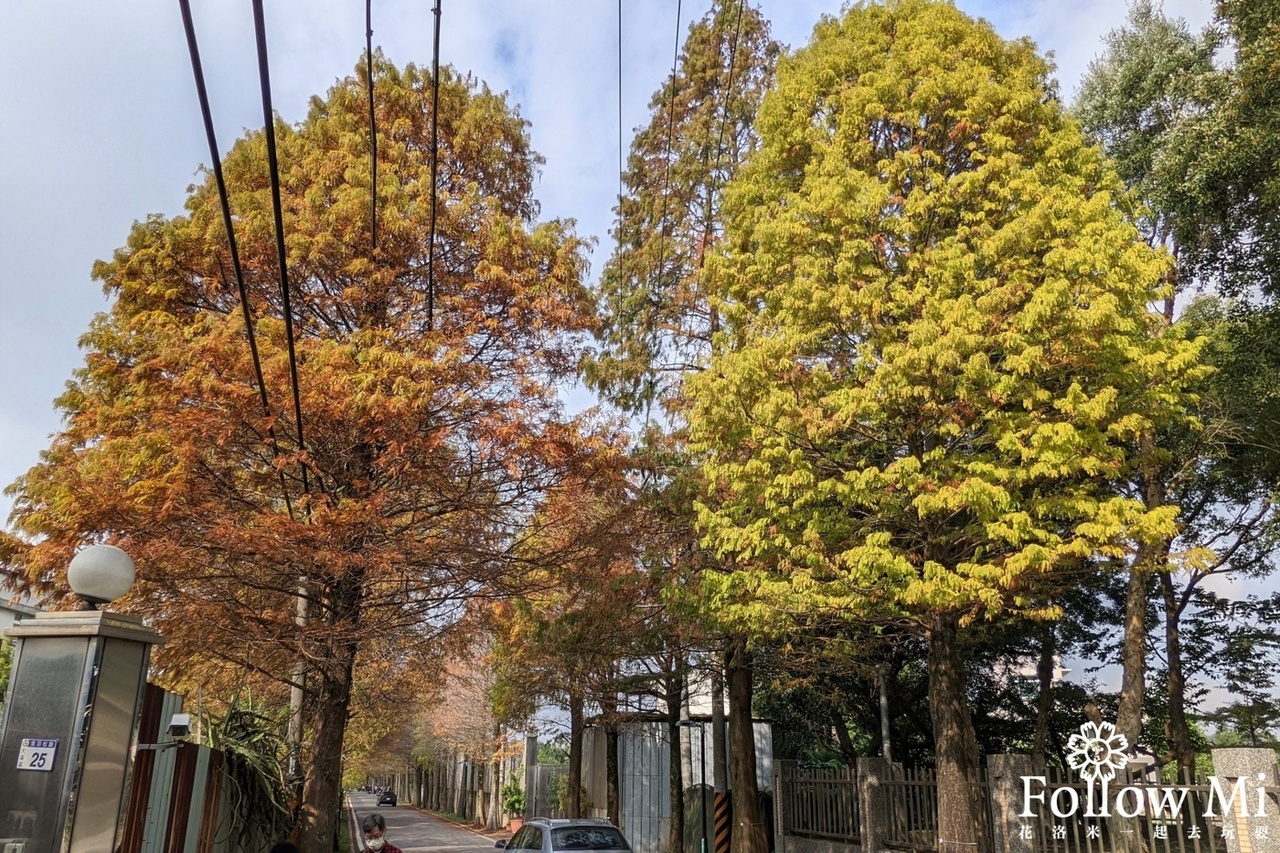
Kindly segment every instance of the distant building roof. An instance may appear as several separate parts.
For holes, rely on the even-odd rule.
[[[0,583],[0,630],[11,626],[19,620],[33,616],[41,610],[36,599],[28,593],[15,593],[8,587]]]

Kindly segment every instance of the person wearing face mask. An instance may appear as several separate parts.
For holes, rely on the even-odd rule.
[[[385,818],[379,813],[372,813],[363,818],[362,825],[365,847],[375,853],[403,853],[399,848],[387,842],[385,838],[386,832]]]

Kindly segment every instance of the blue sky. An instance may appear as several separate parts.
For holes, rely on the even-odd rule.
[[[153,213],[178,214],[187,188],[208,158],[177,0],[85,3],[75,0],[7,4],[0,38],[0,342],[0,485],[7,485],[29,468],[60,424],[51,403],[82,359],[76,341],[105,302],[89,268],[124,242],[132,222]],[[531,122],[532,143],[547,159],[538,190],[544,216],[577,218],[580,233],[600,237],[592,275],[606,256],[611,210],[618,184],[618,3],[607,0],[443,0],[441,59],[505,92]],[[302,118],[308,99],[352,71],[364,47],[364,4],[355,0],[271,0],[266,13],[275,109],[288,122]],[[1028,36],[1055,57],[1062,94],[1069,98],[1106,32],[1122,23],[1127,8],[1118,0],[959,0],[962,10],[989,19],[1006,38]],[[249,0],[192,0],[217,133],[224,151],[243,130],[262,125]],[[676,0],[625,0],[623,12],[623,126],[629,130],[647,121],[647,103],[671,67],[676,35]],[[374,40],[395,63],[431,63],[432,0],[376,0],[373,5]],[[775,37],[794,48],[803,45],[819,15],[839,13],[839,0],[761,0]],[[1199,26],[1212,15],[1208,0],[1166,0],[1165,11]],[[683,0],[681,30],[707,11],[711,0]],[[10,501],[0,496],[0,518],[8,515]]]

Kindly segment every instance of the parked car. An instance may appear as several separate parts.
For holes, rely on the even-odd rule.
[[[511,850],[540,851],[544,853],[561,853],[565,851],[615,851],[619,853],[631,853],[631,848],[618,828],[609,821],[602,819],[564,819],[532,818],[510,840],[497,842],[496,847]]]
[[[388,789],[380,793],[377,803],[378,806],[390,806],[395,807],[397,803],[395,791]]]

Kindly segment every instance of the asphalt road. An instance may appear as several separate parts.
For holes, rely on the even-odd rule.
[[[387,841],[408,853],[496,853],[495,840],[465,829],[408,806],[376,806],[376,795],[358,791],[348,793],[349,800],[357,815],[357,823],[370,813],[377,812],[383,815],[387,828]]]

